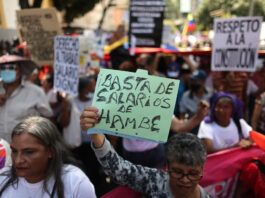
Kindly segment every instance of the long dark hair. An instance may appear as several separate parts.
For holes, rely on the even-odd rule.
[[[55,197],[56,193],[58,198],[64,198],[64,187],[63,182],[61,178],[64,164],[72,164],[76,165],[77,164],[75,160],[68,149],[55,125],[47,119],[42,117],[30,117],[25,119],[18,124],[16,126],[13,130],[11,138],[22,133],[27,133],[37,138],[41,145],[42,145],[48,150],[52,151],[52,157],[49,162],[47,168],[43,186],[45,191],[48,193],[51,198]],[[12,165],[11,169],[1,174],[3,176],[7,176],[8,178],[0,191],[0,197],[4,191],[11,185],[16,185],[18,182],[18,177],[15,170]],[[53,192],[49,192],[48,187],[47,189],[49,179],[53,176],[55,181],[52,191]]]

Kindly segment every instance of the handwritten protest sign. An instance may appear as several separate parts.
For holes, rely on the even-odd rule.
[[[54,37],[61,34],[61,30],[58,22],[55,8],[43,9],[39,9],[25,9],[17,11],[18,28],[19,34],[22,38],[22,41],[27,41],[27,47],[30,53],[31,57],[37,64],[42,65],[53,65],[54,57]]]
[[[135,43],[137,47],[160,47],[161,43],[162,31],[163,27],[163,23],[165,4],[165,0],[130,0],[130,15],[129,34],[130,44],[132,44],[132,38],[135,38]]]
[[[258,53],[259,38],[262,22],[262,17],[238,17],[240,18],[224,19],[215,19],[214,24],[214,37],[212,55],[212,61],[211,65],[213,71],[246,71],[251,72],[255,71],[256,64]]]
[[[65,92],[71,95],[76,96],[78,93],[79,71],[79,63],[80,59],[79,54],[79,41],[78,37],[64,36],[57,36],[55,37],[54,58],[55,67],[54,69],[55,73],[54,78],[54,89],[58,90],[59,91]]]
[[[148,76],[147,71],[138,69],[136,73],[121,71],[106,69],[101,69],[99,75],[92,105],[99,108],[99,124],[95,125],[95,129],[89,129],[88,133],[92,133],[101,132],[120,136],[151,140],[159,142],[166,142],[168,137],[169,129],[171,124],[173,112],[175,105],[178,90],[179,82],[178,80],[163,78],[155,76]]]

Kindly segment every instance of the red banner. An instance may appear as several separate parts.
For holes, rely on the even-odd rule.
[[[234,191],[236,187],[236,183],[240,170],[253,160],[254,157],[259,157],[265,154],[265,152],[256,146],[253,146],[251,149],[244,150],[239,147],[232,149],[227,150],[213,154],[207,156],[207,160],[204,167],[204,174],[203,178],[199,184],[210,194],[214,197],[223,198],[228,198],[233,196]]]

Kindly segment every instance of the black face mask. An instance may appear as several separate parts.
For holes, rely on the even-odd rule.
[[[195,91],[197,91],[201,88],[201,84],[195,83],[191,83],[190,86],[191,91],[197,92]]]

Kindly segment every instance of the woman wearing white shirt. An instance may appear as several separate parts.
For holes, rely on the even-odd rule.
[[[40,117],[29,117],[18,124],[13,130],[12,135],[11,149],[12,151],[11,155],[13,166],[2,169],[0,176],[0,197],[10,198],[16,197],[25,198],[23,197],[54,198],[95,198],[94,186],[82,171],[74,165],[75,163],[64,143],[57,129],[53,123],[47,119]]]
[[[211,106],[210,115],[201,123],[198,134],[198,137],[202,139],[206,146],[208,153],[212,153],[217,152],[222,150],[239,146],[243,148],[247,148],[251,146],[252,142],[249,138],[249,133],[252,129],[243,118],[243,114],[242,103],[236,96],[230,93],[224,92],[216,92],[211,99]]]

